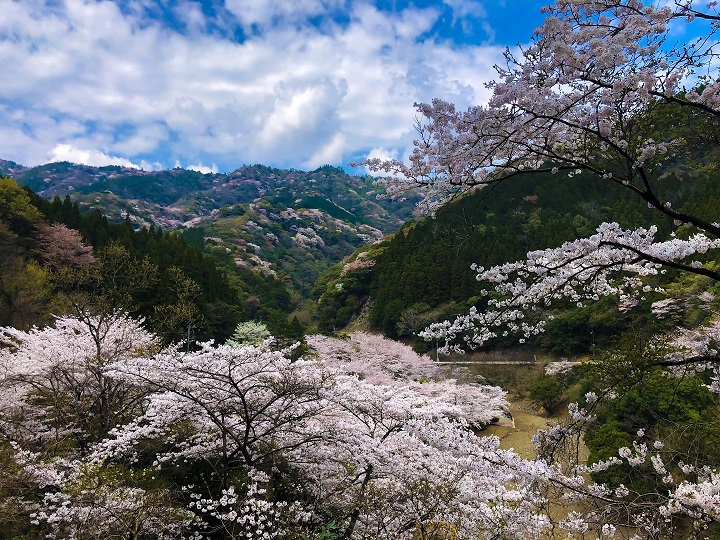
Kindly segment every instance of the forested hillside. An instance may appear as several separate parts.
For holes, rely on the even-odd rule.
[[[1,324],[24,328],[51,323],[53,316],[85,310],[103,309],[129,311],[133,316],[145,318],[150,328],[168,341],[226,340],[240,320],[263,318],[277,336],[289,332],[287,315],[292,309],[291,296],[285,284],[271,276],[233,266],[225,267],[177,234],[168,233],[152,226],[135,231],[129,220],[114,224],[97,210],[82,213],[77,203],[57,197],[50,201],[22,189],[11,179],[1,178],[3,235]],[[79,257],[85,267],[73,270],[74,257]]]
[[[477,281],[472,265],[490,267],[521,259],[529,251],[558,246],[565,242],[592,235],[601,223],[613,221],[629,229],[656,222],[659,238],[667,238],[675,228],[672,219],[660,215],[641,200],[627,197],[624,188],[588,174],[578,175],[558,183],[556,175],[546,173],[516,177],[512,181],[469,193],[439,209],[434,216],[405,224],[400,232],[381,242],[358,252],[363,264],[338,266],[317,281],[315,293],[319,299],[319,317],[322,328],[341,327],[359,312],[364,302],[371,301],[370,322],[389,336],[411,338],[428,325],[464,313],[471,305],[482,309],[488,300],[479,295],[485,286]],[[598,343],[624,329],[631,321],[618,310],[616,303],[603,300],[582,309],[565,310],[538,339],[541,347],[559,354],[588,352],[592,343],[591,332]],[[716,185],[713,166],[702,167],[695,164],[690,168],[677,158],[664,166],[666,171],[657,186],[679,211],[700,211],[711,220],[720,220],[720,193]],[[657,294],[647,296],[647,306],[665,297]],[[492,346],[515,343],[513,339],[495,340]],[[688,282],[688,297],[698,292]],[[672,273],[663,278],[667,282],[673,277]],[[422,349],[422,339],[416,343]]]
[[[117,166],[93,167],[62,162],[27,168],[12,162],[0,160],[0,170],[47,199],[69,197],[82,210],[97,210],[113,222],[127,221],[134,229],[149,228],[168,230],[181,229],[187,241],[224,260],[228,266],[258,270],[266,275],[289,280],[289,286],[305,296],[315,279],[325,270],[362,245],[396,229],[412,215],[414,195],[407,201],[379,200],[372,178],[350,176],[337,167],[325,166],[310,172],[278,169],[261,165],[244,166],[228,174],[208,174],[182,169],[147,171]]]
[[[89,179],[121,191],[129,186],[161,200],[163,183],[178,175],[178,192],[167,195],[188,208],[214,204],[218,220],[197,216],[194,233],[134,227],[132,216],[112,225],[98,210],[86,214],[72,197],[45,200],[7,178],[0,178],[0,288],[4,326],[0,327],[0,536],[17,540],[60,539],[496,540],[717,540],[720,536],[720,194],[716,178],[720,129],[719,10],[717,3],[557,0],[525,49],[506,52],[486,104],[462,110],[443,100],[417,105],[419,135],[408,161],[367,159],[365,165],[385,175],[380,181],[390,195],[421,189],[421,205],[436,215],[407,225],[391,237],[364,246],[314,282],[318,325],[325,335],[303,336],[303,325],[286,312],[295,306],[288,264],[313,275],[322,265],[299,263],[330,246],[333,257],[351,246],[351,224],[371,227],[369,209],[334,191],[338,171],[327,167],[308,173],[247,168],[223,178],[165,171],[155,184],[113,179],[127,172],[52,165],[40,175],[44,184],[98,192]],[[439,354],[491,348],[500,359],[510,343],[523,349],[529,367],[503,388],[479,372],[439,361]],[[518,397],[541,421],[526,455],[487,431],[493,423],[518,431],[510,406]],[[388,335],[337,330],[358,315]],[[234,185],[256,198],[246,203],[217,202]],[[277,181],[293,188],[272,202],[259,193]],[[259,259],[234,257],[231,238]],[[367,196],[368,178],[348,180]],[[284,257],[271,262],[258,256],[266,249]],[[697,38],[679,42],[678,24]],[[202,251],[200,245],[227,256],[220,262]],[[435,346],[434,360],[421,349]]]

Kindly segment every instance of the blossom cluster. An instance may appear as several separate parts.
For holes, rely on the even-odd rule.
[[[57,402],[81,388],[90,397],[126,396],[115,405],[133,411],[129,416],[118,415],[117,408],[83,411],[107,427],[103,435],[94,439],[75,429],[73,417],[53,417],[53,427],[66,433],[49,446],[27,436],[39,417],[53,410],[52,400],[25,399],[23,410],[5,408],[0,415],[19,426],[2,434],[13,439],[7,453],[13,464],[7,479],[32,488],[26,495],[0,502],[5,512],[15,503],[48,538],[127,536],[154,538],[200,538],[221,533],[234,538],[277,538],[308,533],[318,526],[318,516],[331,516],[346,538],[374,538],[380,529],[389,537],[412,540],[422,530],[452,530],[456,538],[539,538],[556,525],[571,532],[595,530],[609,538],[614,526],[579,510],[581,503],[594,500],[613,505],[630,505],[623,489],[612,491],[588,481],[582,469],[563,471],[563,466],[542,457],[531,461],[499,447],[498,437],[477,435],[467,424],[488,422],[507,407],[502,389],[443,379],[434,362],[384,338],[358,333],[346,339],[315,337],[308,339],[317,356],[291,362],[285,351],[270,350],[266,343],[236,347],[205,344],[198,351],[156,350],[152,337],[128,317],[116,317],[95,349],[91,330],[80,321],[62,318],[57,327],[21,332],[3,328],[4,336],[12,336],[13,350],[5,350],[0,360],[9,385],[17,371],[26,385],[57,369],[51,358],[87,358],[76,369],[102,375],[102,386],[55,387]],[[670,490],[642,514],[685,515],[703,524],[717,516],[717,471],[687,467],[683,477],[669,476],[659,442],[636,441],[632,449],[623,449],[607,466],[622,460],[638,467],[648,461]],[[589,409],[571,408],[571,427],[559,425],[537,435],[538,446],[550,448],[591,418],[596,396],[586,395]],[[549,498],[571,502],[576,513],[558,516],[547,512]],[[34,367],[28,359],[44,357],[49,360]],[[292,482],[275,484],[285,474]],[[181,491],[171,488],[182,477]]]
[[[701,266],[698,257],[720,246],[720,239],[698,233],[687,239],[674,238],[667,241],[655,241],[656,227],[630,231],[622,229],[617,223],[602,223],[593,236],[565,243],[559,247],[529,252],[526,260],[499,265],[488,269],[474,266],[477,280],[491,284],[497,294],[488,299],[488,309],[481,312],[472,307],[468,315],[459,317],[453,322],[435,323],[419,335],[427,339],[446,339],[446,348],[462,352],[463,347],[476,347],[499,335],[521,334],[523,339],[542,332],[548,320],[541,315],[558,300],[570,301],[581,307],[586,301],[598,301],[601,297],[618,296],[621,301],[650,291],[661,292],[660,288],[648,286],[643,278],[660,274],[667,263],[689,269]],[[460,337],[464,343],[456,343]]]

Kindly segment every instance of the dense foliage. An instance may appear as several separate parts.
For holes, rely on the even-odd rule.
[[[432,324],[420,334],[426,339],[444,340],[446,349],[459,352],[515,336],[523,343],[557,327],[558,307],[565,327],[586,332],[594,307],[603,305],[631,315],[634,329],[645,337],[626,350],[621,343],[591,363],[584,396],[569,408],[569,419],[534,437],[541,455],[558,463],[578,463],[579,440],[585,435],[593,453],[585,472],[606,483],[577,490],[597,503],[574,514],[573,533],[616,536],[619,524],[649,538],[711,535],[717,533],[719,480],[717,455],[701,441],[715,439],[719,372],[717,321],[713,308],[720,232],[716,206],[705,204],[718,191],[713,184],[720,113],[717,43],[720,16],[716,2],[645,3],[638,0],[560,0],[546,8],[547,19],[536,31],[529,46],[505,53],[505,64],[497,67],[498,77],[487,85],[493,93],[487,104],[461,111],[441,99],[419,106],[418,137],[409,162],[370,160],[365,165],[388,174],[384,181],[390,193],[401,193],[410,186],[425,188],[424,206],[431,209],[463,192],[479,189],[488,194],[531,175],[548,174],[564,189],[580,176],[588,190],[596,182],[624,192],[630,206],[645,204],[649,210],[639,221],[623,222],[624,212],[614,212],[602,223],[551,247],[539,246],[512,262],[473,263],[475,278],[484,284],[468,313],[451,320]],[[534,387],[537,397],[551,399],[558,394],[558,385],[545,378]],[[673,528],[672,515],[686,510],[693,520],[684,528]],[[690,42],[675,41],[677,27],[698,37]],[[689,281],[699,294],[674,296]],[[675,491],[674,502],[665,507],[665,493]],[[573,305],[590,313],[567,313]],[[700,320],[690,321],[689,311],[700,314]],[[564,363],[555,375],[573,367]],[[690,436],[679,441],[676,431]],[[634,506],[620,501],[631,496]]]
[[[224,266],[179,235],[165,232],[152,226],[135,230],[128,220],[114,224],[98,211],[81,212],[77,203],[56,197],[50,202],[21,187],[11,180],[3,177],[0,181],[1,234],[4,248],[2,258],[2,323],[24,328],[49,322],[52,314],[121,309],[146,319],[151,328],[169,342],[211,340],[226,341],[240,320],[264,319],[275,335],[296,339],[302,337],[302,328],[287,321],[293,304],[287,285],[276,278],[247,269]]]
[[[542,518],[532,476],[549,469],[498,449],[496,438],[478,438],[468,430],[465,418],[484,424],[503,412],[505,392],[497,388],[440,379],[432,362],[405,347],[374,336],[356,335],[350,343],[319,337],[311,341],[317,358],[289,361],[285,351],[270,350],[267,345],[238,347],[205,345],[196,353],[164,348],[134,320],[120,314],[100,320],[59,319],[53,327],[24,332],[3,327],[0,338],[8,348],[0,350],[3,431],[1,440],[0,533],[4,536],[63,538],[328,538],[330,530],[345,538],[414,538],[418,534],[441,538],[451,529],[464,535],[495,534],[499,527],[513,538],[526,538],[524,531]]]
[[[314,280],[324,271],[363,244],[395,230],[412,215],[412,204],[389,200],[377,200],[372,178],[351,176],[337,167],[324,166],[312,171],[284,170],[260,165],[244,166],[228,174],[207,174],[181,169],[146,171],[115,166],[95,167],[63,163],[53,163],[31,168],[0,160],[0,174],[4,173],[46,198],[69,196],[83,210],[99,210],[113,222],[128,220],[135,229],[161,227],[165,230],[181,229],[186,240],[202,248],[232,268],[237,266],[275,276],[305,297]]]
[[[370,321],[389,336],[411,338],[430,324],[461,314],[472,306],[482,310],[489,300],[481,294],[483,288],[471,266],[490,267],[520,258],[529,251],[560,244],[593,233],[601,223],[613,219],[626,228],[636,227],[653,219],[654,212],[641,200],[628,199],[622,187],[607,185],[601,178],[573,177],[559,184],[553,174],[542,174],[517,176],[513,181],[499,184],[491,192],[477,191],[468,194],[437,210],[434,216],[406,224],[400,233],[358,253],[365,264],[353,265],[357,255],[317,280],[314,293],[318,298],[321,329],[341,328],[357,313],[368,298],[372,299]],[[559,355],[589,353],[592,343],[607,344],[630,324],[645,324],[636,313],[621,313],[612,301],[601,300],[576,310],[576,302],[556,304],[555,316],[535,343],[544,349]],[[663,190],[676,189],[676,206],[682,209],[704,208],[713,219],[720,219],[720,195],[714,187],[715,177],[703,170],[685,171],[680,161],[665,165],[666,173],[660,183]],[[674,223],[668,218],[658,221],[660,235],[670,237]],[[649,305],[665,296],[651,294],[645,303],[645,314],[654,320]],[[671,272],[662,278],[667,288],[674,279],[684,279]],[[515,339],[495,339],[492,346],[515,344]],[[674,288],[681,290],[693,287],[687,282]]]

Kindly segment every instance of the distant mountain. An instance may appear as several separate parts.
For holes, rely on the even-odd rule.
[[[15,176],[21,173],[21,172],[27,168],[12,161],[0,159],[0,172],[8,176]]]
[[[33,167],[25,167],[10,161],[0,160],[0,171],[46,198],[69,196],[83,208],[96,208],[113,220],[129,220],[136,228],[153,225],[168,229],[182,229],[186,238],[233,264],[290,278],[296,289],[304,293],[322,272],[362,245],[395,231],[412,216],[412,201],[377,200],[372,178],[351,176],[339,168],[324,166],[310,172],[277,169],[261,165],[246,166],[228,174],[207,174],[181,169],[147,171],[117,166],[95,167],[59,162]]]

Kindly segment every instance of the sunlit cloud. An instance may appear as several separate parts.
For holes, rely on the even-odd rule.
[[[205,166],[201,163],[197,164],[189,165],[185,167],[186,169],[202,173],[203,174],[214,174],[219,172],[216,163],[211,166]]]
[[[397,148],[383,148],[375,147],[370,150],[367,155],[367,159],[378,159],[384,161],[396,160],[400,157],[399,152]],[[364,167],[360,167],[361,171],[365,174],[370,174],[370,170],[363,166]]]
[[[126,159],[116,156],[112,156],[96,150],[82,150],[67,144],[59,144],[53,148],[48,157],[48,162],[60,162],[64,161],[93,166],[101,166],[116,165],[134,168],[141,168],[141,166],[137,165]]]
[[[488,99],[485,83],[495,76],[494,65],[502,60],[503,45],[489,45],[491,30],[500,35],[484,2],[465,0],[438,1],[421,9],[408,3],[397,9],[382,9],[369,0],[300,0],[293,2],[246,0],[189,1],[130,0],[120,3],[95,0],[0,0],[0,56],[3,66],[3,84],[0,93],[0,157],[33,166],[52,159],[154,168],[179,162],[226,172],[243,164],[262,163],[284,167],[311,168],[327,163],[342,165],[374,148],[397,148],[400,156],[407,156],[413,137],[414,103],[441,97],[465,107]],[[477,41],[464,41],[468,36],[448,37],[437,29],[464,19],[476,25]]]

